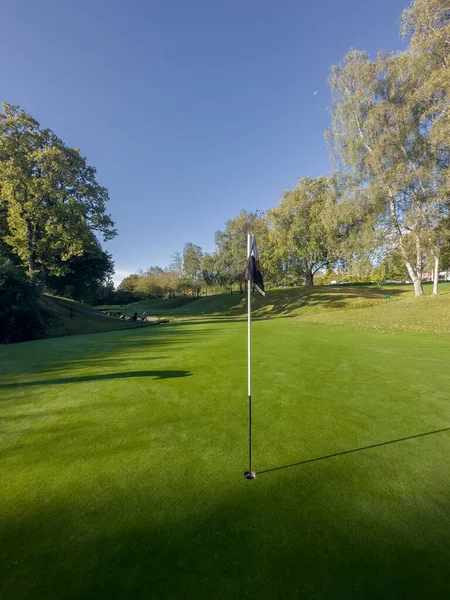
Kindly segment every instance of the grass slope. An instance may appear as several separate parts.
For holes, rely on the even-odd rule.
[[[1,482],[0,507],[0,597],[10,600],[41,598],[269,598],[446,598],[450,593],[448,573],[450,521],[448,456],[450,451],[449,337],[411,332],[384,333],[341,327],[338,335],[328,327],[285,318],[254,322],[254,457],[258,478],[250,483],[241,476],[246,466],[246,330],[243,321],[205,319],[154,328],[43,341],[0,347]]]
[[[329,325],[367,327],[383,331],[404,330],[429,331],[435,333],[450,333],[450,283],[441,283],[440,288],[440,297],[431,297],[432,285],[424,285],[425,294],[424,298],[414,298],[412,287],[407,285],[381,286],[329,286],[268,291],[264,299],[255,293],[252,297],[253,314],[254,318],[296,317],[305,322]],[[149,300],[119,308],[123,313],[133,314],[136,310],[140,315],[145,309],[150,316],[168,316],[179,319],[228,318],[244,317],[247,313],[247,296],[223,294],[196,299],[180,298],[168,300]],[[391,299],[385,298],[388,293]]]
[[[438,334],[450,335],[450,284],[444,287],[441,295],[435,297],[428,295],[418,298],[410,297],[402,298],[399,302],[385,301],[376,305],[365,307],[357,311],[347,308],[331,313],[326,311],[304,314],[298,318],[303,322],[314,323],[324,325],[335,326],[369,328],[381,331],[410,331],[427,332]]]
[[[411,286],[392,286],[388,287],[368,286],[318,286],[313,288],[302,287],[267,291],[265,298],[261,298],[258,294],[254,294],[253,308],[255,316],[295,316],[308,311],[319,311],[346,308],[356,308],[373,305],[385,301],[386,293],[390,293],[393,299],[404,297],[411,295]],[[247,294],[220,294],[195,299],[185,298],[147,300],[121,307],[121,311],[127,314],[139,313],[145,310],[151,315],[171,314],[181,316],[245,316],[247,309]]]
[[[138,323],[111,318],[107,318],[88,308],[89,307],[67,299],[54,297],[45,295],[40,302],[45,314],[46,325],[46,337],[59,337],[68,335],[70,329],[72,335],[77,335],[127,329],[131,329],[136,327],[145,326],[145,323]]]

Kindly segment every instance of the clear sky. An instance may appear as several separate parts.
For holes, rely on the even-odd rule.
[[[167,266],[172,252],[190,241],[212,252],[215,231],[241,210],[267,209],[276,205],[283,191],[293,186],[301,176],[327,173],[329,164],[323,133],[330,122],[327,110],[330,100],[327,78],[330,66],[339,62],[350,47],[368,50],[372,56],[380,49],[395,50],[404,47],[398,36],[400,13],[409,0],[76,0],[0,0],[0,99],[20,105],[70,145],[79,147],[90,163],[98,168],[98,181],[110,190],[110,210],[120,235],[106,246],[116,260],[116,281],[128,273],[153,265]]]

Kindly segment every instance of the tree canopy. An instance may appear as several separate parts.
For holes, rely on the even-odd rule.
[[[3,241],[28,269],[30,274],[45,273],[61,274],[68,269],[68,261],[75,256],[81,256],[91,243],[93,233],[101,234],[106,241],[116,235],[113,222],[106,211],[106,204],[109,198],[107,190],[98,184],[94,167],[88,165],[77,148],[70,148],[49,129],[42,129],[37,121],[17,106],[3,103],[3,110],[0,114],[0,191],[1,209],[6,230]]]

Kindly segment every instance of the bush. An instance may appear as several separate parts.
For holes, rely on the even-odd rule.
[[[36,283],[30,280],[21,268],[14,265],[9,261],[0,263],[0,343],[19,342],[39,338],[43,333],[43,326],[41,321],[38,302],[40,291]]]

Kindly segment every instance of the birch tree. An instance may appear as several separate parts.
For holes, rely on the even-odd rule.
[[[430,198],[435,198],[435,210],[428,222],[428,246],[433,259],[433,295],[438,294],[439,269],[441,249],[449,235],[448,224],[450,189],[450,16],[450,0],[416,0],[402,14],[401,36],[410,39],[409,51],[415,62],[417,79],[415,101],[420,108],[422,129],[426,134],[429,151],[429,177],[432,183],[428,192]]]
[[[330,80],[333,97],[331,109],[333,122],[332,135],[334,147],[341,159],[343,168],[350,172],[359,187],[358,198],[365,198],[378,214],[377,228],[384,233],[386,243],[390,246],[398,246],[417,296],[422,295],[422,269],[426,255],[434,256],[434,271],[439,272],[439,248],[441,241],[441,223],[448,213],[449,181],[449,96],[450,84],[448,62],[450,47],[449,25],[450,19],[449,0],[417,0],[403,13],[402,32],[411,38],[409,51],[392,55],[381,53],[375,61],[370,61],[366,52],[351,50],[339,66],[332,68]]]
[[[437,158],[429,139],[429,134],[423,123],[423,108],[416,94],[418,83],[418,60],[409,54],[389,55],[382,54],[372,63],[365,52],[350,51],[341,65],[332,69],[330,80],[333,96],[332,112],[334,142],[346,168],[351,170],[360,188],[359,198],[364,197],[378,212],[378,227],[385,232],[386,240],[393,239],[400,249],[408,274],[413,282],[416,296],[422,295],[422,269],[425,251],[429,248],[435,249],[432,233],[435,229],[443,207],[439,199],[436,164]]]

